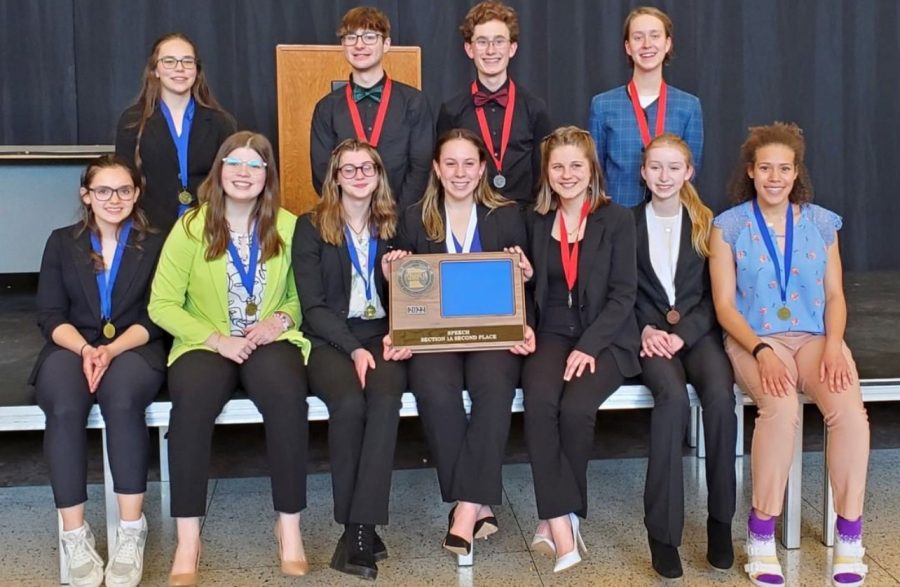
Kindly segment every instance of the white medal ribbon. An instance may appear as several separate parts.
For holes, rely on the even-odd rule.
[[[455,241],[449,221],[450,216],[445,204],[445,216],[447,219],[447,223],[445,240],[447,252],[453,254],[470,252],[471,247],[474,237],[475,230],[477,225],[477,214],[476,209],[477,207],[473,202],[470,217],[468,223],[462,251],[457,251]]]

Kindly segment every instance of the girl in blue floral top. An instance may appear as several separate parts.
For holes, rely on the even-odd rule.
[[[752,128],[741,150],[741,162],[731,186],[732,196],[739,204],[715,218],[711,242],[710,266],[716,315],[726,333],[725,348],[733,365],[737,382],[759,406],[752,446],[753,497],[748,526],[746,571],[754,585],[783,585],[785,581],[774,547],[775,518],[780,514],[792,456],[800,406],[795,395],[801,392],[816,401],[832,439],[828,444],[826,459],[832,478],[837,524],[832,576],[834,584],[842,587],[862,585],[867,569],[861,544],[863,507],[869,447],[869,428],[854,361],[843,339],[847,316],[837,235],[842,222],[837,214],[810,203],[813,194],[804,161],[805,145],[801,130],[791,123]]]

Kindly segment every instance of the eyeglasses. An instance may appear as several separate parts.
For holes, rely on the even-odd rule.
[[[341,176],[346,179],[352,179],[356,177],[357,171],[361,171],[364,177],[372,177],[376,175],[377,168],[375,164],[371,162],[367,162],[357,166],[349,164],[339,167],[339,171]]]
[[[474,38],[473,44],[480,50],[485,50],[491,45],[498,50],[504,50],[509,43],[509,39],[502,37],[498,37],[491,39],[483,37]]]
[[[352,46],[356,45],[358,40],[361,39],[364,45],[374,45],[383,35],[380,33],[369,31],[361,33],[349,33],[342,36],[341,40],[344,46]]]
[[[106,201],[110,200],[113,194],[116,194],[121,201],[130,201],[134,197],[136,190],[134,186],[128,185],[117,187],[116,189],[108,186],[99,186],[95,188],[88,188],[88,191],[92,192],[97,201]]]
[[[195,69],[199,61],[194,57],[186,57],[178,58],[170,56],[159,58],[157,62],[161,64],[166,69],[175,69],[178,64],[180,63],[184,69]]]
[[[264,170],[267,166],[267,163],[259,159],[243,160],[233,157],[226,157],[222,159],[223,166],[236,171],[240,166],[245,165],[252,171],[257,172]]]

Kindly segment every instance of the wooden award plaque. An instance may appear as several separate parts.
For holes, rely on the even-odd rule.
[[[416,352],[466,351],[493,349],[506,349],[524,342],[525,312],[523,281],[517,254],[497,252],[489,253],[410,255],[392,262],[390,296],[390,335],[395,346],[408,348]]]

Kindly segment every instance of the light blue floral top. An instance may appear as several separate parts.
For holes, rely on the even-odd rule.
[[[775,269],[754,218],[752,203],[748,201],[725,211],[714,219],[714,226],[722,230],[723,238],[730,246],[735,260],[736,276],[736,307],[757,334],[762,336],[786,332],[801,332],[824,334],[824,319],[825,301],[824,280],[827,261],[827,249],[835,240],[837,231],[842,227],[842,218],[829,210],[813,204],[801,204],[799,218],[795,218],[793,241],[793,255],[790,280],[788,285],[786,305],[790,311],[790,317],[785,320],[779,318],[776,313],[783,305]],[[776,246],[783,272],[784,258],[780,248]],[[768,228],[773,242],[778,243],[773,230]]]

